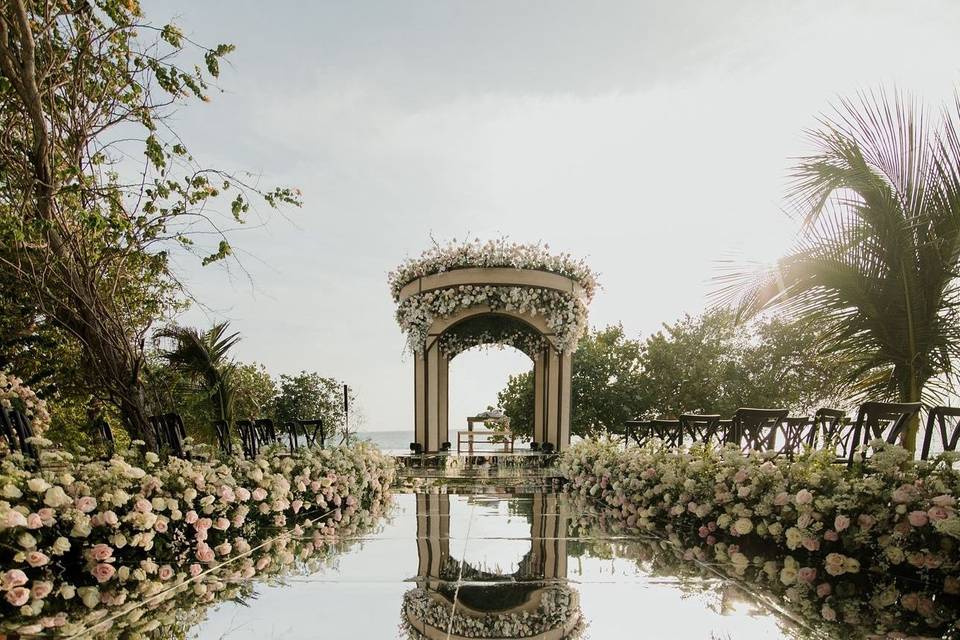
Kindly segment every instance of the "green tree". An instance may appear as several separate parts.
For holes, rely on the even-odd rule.
[[[729,417],[738,407],[785,407],[798,414],[807,414],[819,407],[836,404],[844,371],[842,366],[819,348],[824,336],[807,325],[777,317],[763,318],[747,323],[738,323],[733,312],[726,309],[715,309],[695,317],[687,316],[647,338],[641,359],[643,384],[650,399],[649,414],[673,418],[684,412],[714,413]]]
[[[277,391],[276,384],[264,366],[258,363],[235,363],[232,373],[232,384],[235,390],[235,416],[243,418],[250,418],[273,417],[274,401]]]
[[[746,316],[777,306],[819,327],[826,342],[822,346],[840,362],[849,364],[845,387],[855,395],[911,402],[941,400],[947,385],[955,381],[954,362],[960,352],[960,289],[957,282],[960,245],[960,96],[953,111],[945,110],[933,129],[904,96],[869,95],[856,102],[843,101],[835,117],[823,121],[823,126],[811,134],[817,153],[800,160],[795,169],[796,186],[790,195],[802,217],[799,243],[793,251],[763,273],[734,272],[725,276],[724,294],[737,297],[739,311]],[[914,451],[918,426],[917,418],[905,431],[902,444]]]
[[[338,432],[344,433],[346,423],[343,402],[343,383],[333,378],[324,377],[317,373],[302,372],[296,375],[281,375],[274,403],[276,420],[281,424],[298,420],[321,419],[328,437]],[[349,395],[350,410],[352,415],[356,408],[356,399],[351,389]]]
[[[626,337],[621,326],[616,325],[589,332],[581,339],[572,360],[571,383],[572,404],[571,421],[571,432],[575,435],[586,437],[609,431],[621,431],[625,421],[645,411],[647,407],[646,395],[641,380],[640,359],[643,348],[640,342]],[[532,435],[534,394],[533,375],[532,371],[509,377],[506,388],[498,394],[498,403],[510,418],[512,431],[528,437]]]
[[[142,376],[145,338],[153,321],[170,310],[182,287],[169,261],[172,252],[194,252],[207,264],[229,257],[232,250],[224,231],[227,225],[242,222],[251,200],[258,196],[270,206],[299,201],[291,189],[261,190],[228,173],[198,164],[173,130],[170,117],[176,107],[190,99],[208,100],[209,80],[218,76],[220,61],[234,47],[223,44],[210,48],[195,45],[175,26],[147,23],[136,0],[92,0],[74,3],[51,0],[11,0],[0,4],[0,178],[0,266],[14,291],[23,292],[33,314],[42,316],[76,342],[83,354],[87,393],[107,396],[118,409],[130,434],[151,441]],[[227,193],[229,205],[219,210],[215,200]],[[183,60],[188,50],[195,52],[201,63]],[[196,243],[204,238],[215,238],[213,246]]]
[[[160,336],[174,340],[173,348],[162,353],[174,371],[182,375],[186,384],[183,388],[188,392],[197,392],[208,402],[216,418],[232,424],[237,400],[236,371],[238,366],[228,357],[229,350],[241,339],[238,333],[227,334],[229,323],[215,324],[210,330],[202,332],[196,328],[173,326],[160,332]]]

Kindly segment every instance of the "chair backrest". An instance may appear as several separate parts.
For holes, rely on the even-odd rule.
[[[956,451],[960,442],[960,407],[935,406],[929,410],[921,453],[921,460],[927,460],[930,456],[932,444],[936,441],[940,444],[940,450],[933,453],[945,451]]]
[[[648,432],[649,430],[649,420],[629,420],[625,422],[624,439],[624,445],[629,448],[631,440],[640,446],[649,438]]]
[[[682,442],[709,444],[719,443],[722,439],[720,427],[720,416],[713,414],[692,414],[686,413],[679,416]]]
[[[221,452],[229,456],[233,454],[233,444],[229,424],[226,420],[217,420],[212,423],[214,428],[219,448],[220,448]]]
[[[312,447],[319,443],[321,449],[325,447],[325,437],[326,435],[322,419],[312,419],[308,420],[297,420],[304,435],[308,446]]]
[[[278,441],[278,437],[272,419],[267,418],[263,419],[257,419],[254,423],[255,430],[260,443],[261,444],[271,444]]]
[[[814,416],[814,426],[812,446],[817,449],[832,450],[837,458],[848,458],[851,447],[854,425],[844,410],[829,408],[819,408]]]
[[[800,416],[792,417],[788,416],[782,423],[781,431],[776,440],[775,447],[781,455],[786,455],[792,457],[804,447],[811,447],[815,437],[816,429],[814,419],[808,416]]]
[[[726,435],[726,442],[738,444],[743,451],[758,450],[775,450],[777,432],[780,432],[789,412],[787,409],[738,408],[733,417],[731,425]]]
[[[854,452],[862,445],[866,445],[875,438],[883,439],[887,444],[896,444],[910,419],[921,410],[921,403],[904,403],[864,402],[858,409],[853,438],[853,445],[850,449],[849,459],[852,464]]]
[[[5,410],[0,407],[0,436],[8,442],[8,447],[12,450],[19,450],[23,455],[32,460],[35,464],[39,465],[39,454],[35,447],[27,440],[35,435],[33,431],[30,419],[24,414],[18,410],[14,409]]]
[[[188,458],[185,448],[186,430],[182,418],[177,412],[168,413],[163,416],[166,432],[166,442],[170,450],[170,454],[182,458]]]
[[[253,421],[246,419],[236,421],[236,426],[240,437],[243,455],[247,458],[253,459],[258,454],[260,442]]]
[[[283,422],[281,426],[283,431],[287,432],[288,447],[291,452],[298,450],[300,443],[300,431],[297,422],[293,421]]]
[[[655,419],[649,422],[649,437],[661,440],[665,446],[672,448],[681,446],[683,442],[683,435],[680,420]]]

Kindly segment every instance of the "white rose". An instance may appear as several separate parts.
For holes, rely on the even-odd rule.
[[[27,485],[30,490],[36,493],[41,493],[47,490],[51,485],[41,478],[32,478],[27,481]]]

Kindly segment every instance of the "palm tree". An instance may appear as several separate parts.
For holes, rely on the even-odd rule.
[[[227,334],[229,323],[225,322],[213,325],[206,333],[191,327],[172,326],[159,333],[163,337],[174,339],[174,348],[162,353],[171,365],[197,384],[202,391],[206,393],[220,419],[231,423],[236,392],[233,382],[234,363],[227,358],[227,353],[241,339],[238,333]]]
[[[771,268],[749,273],[735,270],[721,276],[720,296],[735,300],[740,316],[748,316],[776,307],[817,325],[826,337],[821,348],[850,369],[844,385],[852,397],[872,396],[908,402],[941,400],[954,379],[953,363],[960,353],[957,279],[960,232],[960,96],[951,110],[944,109],[935,127],[927,128],[923,111],[900,94],[891,99],[882,94],[862,94],[857,101],[842,101],[834,117],[821,119],[821,128],[809,133],[818,151],[796,163],[791,199],[801,217],[801,230],[797,246]],[[904,435],[902,445],[915,451],[918,422],[917,418]]]

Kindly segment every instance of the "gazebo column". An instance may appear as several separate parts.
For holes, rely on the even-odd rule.
[[[560,352],[552,348],[547,348],[535,361],[535,381],[534,440],[541,443],[551,443],[556,451],[564,450],[569,447],[570,433],[571,359],[571,354]]]
[[[448,406],[449,378],[449,359],[440,349],[438,340],[432,338],[427,341],[424,352],[415,356],[415,382],[414,386],[415,398],[415,441],[422,446],[424,452],[434,453],[440,451],[442,443],[449,441]]]

